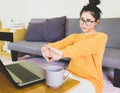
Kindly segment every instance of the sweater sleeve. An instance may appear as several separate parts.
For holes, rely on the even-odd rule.
[[[91,54],[95,54],[99,52],[99,50],[100,52],[102,48],[103,50],[106,44],[107,39],[107,35],[103,33],[100,33],[88,39],[82,40],[73,44],[73,45],[67,47],[61,50],[63,53],[63,57],[69,57],[70,58],[82,56],[86,56]]]
[[[75,34],[73,34],[59,41],[53,43],[49,43],[48,45],[58,49],[60,50],[66,48],[64,47],[69,46],[73,44],[74,40],[74,38]]]

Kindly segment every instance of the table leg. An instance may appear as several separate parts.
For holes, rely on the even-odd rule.
[[[18,59],[18,52],[16,51],[11,50],[11,53],[12,61],[17,61]]]
[[[116,87],[120,87],[120,69],[114,69],[114,81],[113,85]]]

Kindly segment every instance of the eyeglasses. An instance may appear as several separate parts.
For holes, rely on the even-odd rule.
[[[88,20],[80,19],[81,18],[78,19],[81,25],[83,25],[85,23],[86,26],[90,26],[93,22],[96,22],[91,20],[92,19],[86,19]]]

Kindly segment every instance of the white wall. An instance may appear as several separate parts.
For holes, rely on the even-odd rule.
[[[79,12],[83,6],[84,4],[85,6],[88,2],[88,0],[0,0],[0,19],[2,20],[4,27],[7,23],[8,25],[11,19],[15,20],[22,21],[26,23],[28,23],[29,22],[31,18],[41,18],[60,16],[67,15],[67,17],[72,18],[78,18],[79,16]],[[99,6],[103,12],[103,16],[101,16],[105,18],[114,17],[120,17],[120,10],[119,3],[120,5],[120,0],[101,0],[101,4]]]

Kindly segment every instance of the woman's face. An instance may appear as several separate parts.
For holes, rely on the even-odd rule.
[[[86,33],[86,32],[90,32],[96,29],[94,29],[95,27],[96,24],[97,26],[98,20],[96,22],[95,19],[91,14],[90,12],[83,12],[80,17],[80,26],[82,30],[82,31]]]

